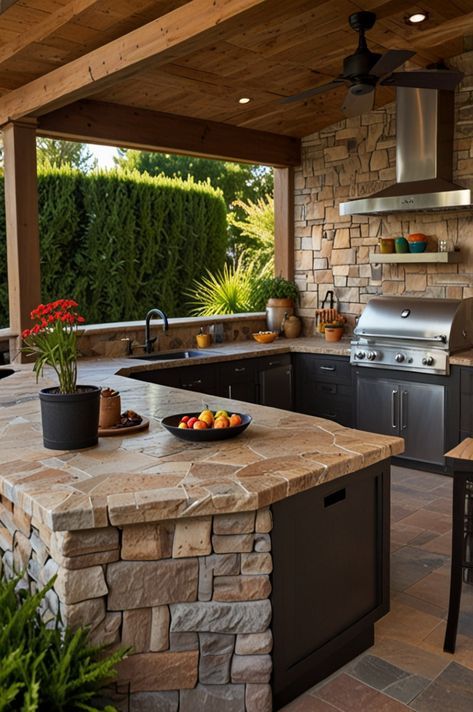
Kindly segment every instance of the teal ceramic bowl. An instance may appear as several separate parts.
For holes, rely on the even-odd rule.
[[[398,253],[405,253],[409,252],[409,244],[407,240],[407,239],[402,236],[400,236],[395,238],[394,242],[395,246],[395,252]]]
[[[409,245],[409,249],[411,253],[421,253],[425,251],[427,245],[427,241],[416,241],[414,242],[410,242]]]

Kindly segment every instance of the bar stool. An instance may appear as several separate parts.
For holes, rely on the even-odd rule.
[[[471,536],[473,532],[473,438],[467,438],[445,455],[448,464],[452,466],[453,474],[452,531],[452,545],[450,591],[448,615],[443,651],[454,654],[455,648],[461,596],[464,572],[473,571],[473,553],[471,543]]]

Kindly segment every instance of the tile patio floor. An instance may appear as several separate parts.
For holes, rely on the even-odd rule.
[[[415,710],[419,712],[473,712],[473,585],[463,584],[460,620],[455,656],[442,652],[448,605],[452,478],[398,467],[392,467],[391,612],[376,624],[375,645],[357,658],[283,708],[284,712],[400,712],[404,710]]]

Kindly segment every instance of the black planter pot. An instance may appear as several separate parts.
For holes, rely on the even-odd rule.
[[[41,410],[43,433],[43,440],[45,448],[60,450],[70,450],[91,447],[98,443],[98,431],[100,396],[100,388],[95,386],[77,386],[77,392],[70,394],[61,394],[57,387],[42,389],[39,394]]]

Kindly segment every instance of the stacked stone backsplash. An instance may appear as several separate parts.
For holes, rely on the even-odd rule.
[[[65,624],[90,626],[92,643],[133,647],[133,652],[121,665],[114,695],[119,709],[135,712],[162,710],[170,712],[271,712],[272,635],[271,630],[270,576],[272,569],[271,542],[272,516],[268,508],[257,511],[86,530],[62,532],[53,532],[1,495],[0,502],[0,548],[4,576],[11,577],[15,571],[28,571],[24,584],[37,588],[57,574],[54,588],[48,592],[43,609],[44,616],[53,618],[59,611]]]
[[[394,183],[396,146],[395,107],[393,103],[370,113],[344,120],[302,140],[302,165],[295,175],[295,277],[301,294],[300,315],[304,318],[305,333],[311,335],[314,331],[314,309],[320,305],[328,289],[334,289],[342,311],[348,318],[351,327],[372,295],[408,295],[444,298],[463,298],[473,296],[473,217],[472,210],[416,213],[403,213],[381,216],[339,216],[339,203],[357,197],[370,195]],[[460,264],[385,264],[373,270],[369,262],[369,253],[377,248],[379,237],[405,236],[414,232],[423,232],[429,236],[428,250],[436,250],[438,240],[447,239],[462,251]],[[450,63],[465,73],[465,77],[456,93],[456,123],[453,162],[453,181],[473,189],[473,51],[454,58]]]
[[[202,327],[205,332],[211,332],[213,324],[221,324],[223,328],[223,341],[227,343],[249,340],[253,332],[266,329],[266,318],[265,314],[256,313],[247,315],[228,315],[212,318],[197,318],[170,320],[169,329],[164,333],[160,321],[151,321],[151,336],[159,338],[153,349],[162,351],[176,349],[196,348],[196,336]],[[130,322],[125,324],[107,325],[96,325],[87,328],[80,340],[79,345],[81,355],[89,357],[95,356],[118,357],[125,355],[127,346],[123,339],[130,339],[133,344],[144,344],[144,324]],[[136,346],[133,349],[135,355],[143,355],[143,349]],[[213,343],[212,347],[218,346],[218,343]]]

